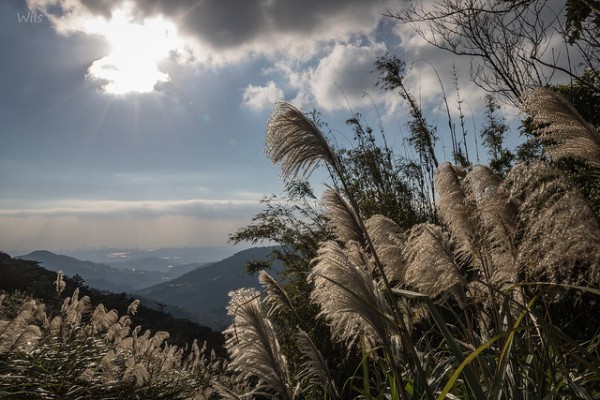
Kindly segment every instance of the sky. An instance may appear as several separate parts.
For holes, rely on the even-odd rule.
[[[266,124],[275,104],[283,99],[305,110],[319,110],[343,144],[352,134],[344,122],[354,112],[362,112],[374,126],[380,116],[388,137],[406,132],[407,113],[397,95],[377,88],[373,62],[386,53],[395,54],[412,63],[408,80],[434,123],[445,124],[440,106],[440,89],[432,64],[444,80],[449,80],[450,55],[432,48],[410,28],[383,14],[398,11],[402,1],[327,0],[284,1],[280,0],[190,0],[170,1],[148,0],[3,0],[0,4],[0,238],[0,251],[15,252],[37,249],[217,246],[226,245],[228,234],[249,223],[252,216],[261,210],[260,198],[283,190],[279,167],[272,165],[263,152]],[[468,80],[468,61],[456,60],[466,114],[475,115],[481,108],[483,94]],[[325,175],[315,175],[317,185],[326,181]],[[440,130],[442,142],[450,143]]]

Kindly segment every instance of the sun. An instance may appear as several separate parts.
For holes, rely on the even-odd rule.
[[[168,58],[170,54],[181,48],[181,41],[178,36],[176,26],[161,16],[156,16],[142,20],[136,20],[133,15],[131,5],[125,4],[120,8],[113,10],[110,20],[96,21],[88,27],[105,38],[109,45],[109,54],[93,63],[88,70],[88,77],[102,83],[102,89],[107,93],[122,95],[132,93],[146,93],[154,91],[157,84],[169,81],[169,75],[159,70],[159,62]]]

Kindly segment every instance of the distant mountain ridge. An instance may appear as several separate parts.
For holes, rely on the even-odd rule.
[[[48,270],[55,271],[62,270],[65,275],[70,276],[78,275],[82,277],[87,285],[96,289],[105,290],[117,293],[124,292],[130,292],[154,285],[158,283],[167,281],[177,276],[176,268],[168,272],[125,269],[90,261],[84,261],[68,256],[55,254],[49,251],[43,250],[39,250],[19,257],[21,259],[35,261]],[[182,274],[193,268],[189,266],[180,270]],[[201,266],[203,264],[197,264],[194,268]]]
[[[118,294],[97,290],[66,276],[64,280],[66,284],[65,290],[59,297],[53,283],[56,278],[56,273],[43,267],[36,262],[12,257],[0,250],[0,294],[22,293],[18,297],[25,295],[32,296],[37,300],[46,304],[49,313],[56,312],[61,306],[66,296],[71,296],[77,287],[80,291],[79,296],[90,296],[93,305],[103,304],[109,310],[115,308],[120,316],[125,315],[130,304],[137,296],[133,296],[122,293]],[[201,326],[190,318],[181,319],[170,307],[161,307],[151,300],[140,298],[141,302],[136,314],[131,317],[133,326],[141,325],[143,329],[151,329],[153,333],[160,331],[167,331],[170,335],[169,339],[171,343],[180,346],[189,346],[194,339],[198,339],[200,343],[206,340],[210,348],[215,348],[218,352],[222,352],[223,336],[217,331],[213,331],[206,325]]]
[[[267,260],[275,247],[259,247],[241,251],[221,261],[196,269],[173,280],[140,290],[134,293],[163,303],[173,305],[205,315],[213,315],[215,320],[221,320],[225,326],[229,321],[226,312],[226,307],[229,301],[228,292],[244,287],[260,287],[257,276],[248,274],[245,270],[246,263],[251,260]]]
[[[99,263],[110,265],[116,262],[128,261],[152,258],[158,258],[170,261],[174,265],[179,265],[193,263],[203,263],[219,261],[243,249],[238,246],[229,246],[205,247],[182,247],[150,249],[112,248],[69,250],[55,253],[62,253],[81,260],[88,260]]]
[[[84,284],[97,289],[117,293],[126,293],[139,297],[143,304],[152,309],[163,310],[178,318],[184,318],[218,330],[225,328],[231,322],[225,310],[229,300],[228,293],[242,287],[260,288],[257,276],[246,273],[245,266],[249,260],[267,260],[276,247],[260,247],[243,250],[218,262],[180,265],[169,268],[169,261],[156,258],[145,259],[149,263],[145,264],[143,260],[120,261],[111,265],[79,260],[73,257],[55,254],[44,250],[36,251],[17,258],[39,262],[40,266],[51,271],[62,270],[64,274],[71,277],[77,274],[85,280]],[[177,272],[179,276],[169,280],[165,272],[153,270],[162,268]]]
[[[121,269],[141,270],[146,271],[152,271],[170,274],[172,279],[198,268],[211,264],[211,262],[188,263],[184,264],[177,264],[173,262],[173,260],[156,257],[149,257],[141,259],[137,259],[107,263],[107,265]]]

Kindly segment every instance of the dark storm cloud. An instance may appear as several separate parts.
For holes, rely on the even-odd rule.
[[[381,12],[384,1],[369,2],[361,0],[332,0],[328,1],[316,0],[299,1],[259,0],[242,1],[232,0],[210,0],[188,8],[183,16],[182,27],[185,31],[193,33],[215,48],[237,46],[257,40],[269,38],[272,47],[277,45],[277,34],[297,35],[299,40],[330,31],[337,25],[354,25],[353,29],[360,30],[366,28],[360,26],[361,22],[365,24],[373,24],[374,9]],[[198,4],[198,2],[190,1],[189,3]],[[167,14],[171,10],[164,10]]]
[[[298,41],[335,33],[340,34],[344,31],[359,31],[372,29],[386,9],[387,0],[370,1],[358,0],[316,0],[294,1],[270,0],[208,0],[204,1],[192,0],[172,1],[150,0],[138,0],[131,3],[135,5],[135,13],[141,17],[164,15],[176,21],[183,33],[189,34],[214,49],[229,49],[259,42],[261,46],[278,47],[279,34],[295,36]],[[30,7],[39,8],[48,12],[59,10],[65,15],[76,12],[78,7],[90,14],[108,16],[113,8],[122,2],[102,0],[81,0],[67,3],[56,0],[29,0]]]

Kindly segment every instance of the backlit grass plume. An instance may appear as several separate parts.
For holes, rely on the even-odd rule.
[[[453,250],[447,233],[442,230],[439,226],[431,224],[422,224],[414,227],[411,231],[406,243],[404,257],[406,261],[405,281],[410,287],[415,288],[420,292],[433,297],[449,293],[460,295],[466,282],[464,277],[461,273],[459,265],[455,262]]]
[[[360,223],[359,218],[355,211],[344,199],[337,190],[328,187],[325,191],[322,197],[322,203],[325,208],[325,216],[330,220],[329,224],[336,237],[343,242],[352,241],[363,244],[365,240],[364,236],[364,232]]]
[[[258,280],[265,290],[266,294],[264,301],[268,306],[267,316],[270,316],[278,311],[282,309],[293,309],[292,304],[287,294],[275,279],[265,271],[263,270],[259,272]]]
[[[303,178],[308,176],[320,162],[325,162],[336,169],[340,170],[337,158],[320,129],[299,110],[287,102],[280,102],[272,113],[266,130],[266,153],[273,163],[282,163],[282,175],[290,181],[299,176]]]
[[[439,213],[442,218],[449,228],[456,246],[457,251],[463,259],[468,259],[473,256],[474,252],[476,236],[476,228],[474,222],[473,208],[468,200],[461,182],[464,177],[464,172],[447,162],[441,165],[438,169],[435,176],[435,183],[439,193]]]
[[[556,169],[541,163],[530,165],[521,165],[514,168],[507,177],[505,184],[512,197],[521,201],[518,217],[518,229],[516,233],[520,238],[516,263],[519,271],[527,281],[545,281],[558,284],[570,284],[599,287],[600,283],[600,240],[600,229],[597,218],[579,191]]]
[[[324,392],[329,394],[331,398],[336,399],[340,398],[340,394],[333,378],[327,362],[309,335],[304,330],[299,330],[297,336],[297,342],[300,350],[303,356],[304,361],[299,378],[305,392],[307,390],[315,384],[324,388]]]
[[[298,389],[292,384],[287,362],[281,351],[280,346],[271,322],[262,315],[260,293],[253,289],[240,289],[230,293],[230,303],[227,311],[233,318],[232,325],[223,332],[226,336],[226,346],[230,354],[231,360],[227,368],[236,373],[241,380],[257,380],[257,385],[253,392],[267,394],[274,393],[281,398],[290,400],[296,397]]]
[[[525,94],[522,99],[522,110],[531,115],[542,137],[556,142],[545,149],[555,160],[567,157],[572,157],[582,159],[596,167],[600,167],[600,133],[596,127],[586,121],[569,102],[556,92],[545,88],[538,88]]]
[[[517,202],[510,198],[505,189],[501,185],[502,179],[489,168],[484,166],[475,166],[465,177],[464,182],[467,199],[473,204],[479,241],[477,256],[480,260],[482,274],[486,282],[495,284],[514,283],[517,279],[515,260],[516,251],[515,236],[518,209]]]
[[[383,265],[384,272],[389,279],[395,283],[405,283],[405,262],[403,254],[406,238],[406,234],[401,227],[392,220],[382,215],[374,215],[365,221],[365,227],[370,237],[374,247]]]
[[[480,272],[480,278],[489,283],[514,282],[515,278],[514,259],[515,248],[513,243],[516,220],[516,206],[500,186],[502,179],[486,166],[475,166],[468,172],[444,162],[436,174],[436,185],[440,194],[439,201],[439,214],[448,227],[455,254],[461,262],[468,264]]]
[[[310,299],[320,306],[322,315],[331,327],[332,337],[353,346],[360,343],[359,339],[364,336],[371,347],[375,347],[388,342],[390,330],[389,319],[392,315],[391,310],[379,285],[373,279],[364,265],[356,265],[346,251],[335,242],[331,241],[322,244],[309,279],[314,283],[314,289]]]

